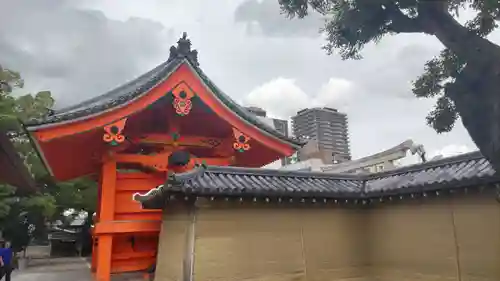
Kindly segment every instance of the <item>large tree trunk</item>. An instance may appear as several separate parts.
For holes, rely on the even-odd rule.
[[[420,7],[422,26],[426,33],[434,35],[449,49],[455,53],[460,59],[466,61],[466,65],[456,78],[455,82],[446,91],[446,95],[452,99],[464,125],[471,137],[482,153],[490,162],[498,173],[500,169],[500,47],[492,42],[473,33],[454,19],[447,11],[443,4],[436,1]]]
[[[461,117],[462,123],[469,133],[471,137],[482,153],[490,162],[496,171],[500,171],[500,81],[498,76],[492,71],[481,72],[474,67],[467,66],[461,73],[454,84],[447,91],[447,95],[453,100],[457,110]],[[500,60],[497,60],[497,65],[500,65]]]

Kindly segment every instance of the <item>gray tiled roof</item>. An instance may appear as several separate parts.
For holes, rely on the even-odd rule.
[[[368,175],[336,174],[289,171],[233,167],[200,167],[195,171],[172,178],[169,182],[170,186],[160,188],[141,198],[137,197],[137,201],[146,202],[170,192],[203,196],[242,196],[275,197],[328,198],[349,198],[356,199],[405,194],[419,192],[446,190],[495,183],[500,181],[486,159],[479,152],[475,152],[416,165],[409,166],[387,172]]]
[[[162,82],[177,68],[180,63],[167,61],[159,65],[152,70],[144,74],[129,82],[101,95],[72,106],[55,111],[44,118],[31,120],[26,123],[27,127],[39,126],[88,117],[99,113],[111,108],[114,108],[124,104],[142,95],[150,90],[157,84]]]
[[[322,196],[330,194],[343,195],[347,196],[360,193],[362,192],[363,182],[356,177],[339,175],[334,176],[321,173],[287,172],[272,170],[267,170],[251,168],[229,167],[209,167],[202,175],[186,181],[183,186],[183,191],[204,194],[216,194],[221,193],[229,195],[266,195],[271,196],[275,195],[290,196],[300,195],[301,196]]]
[[[273,128],[257,119],[255,116],[239,105],[213,83],[201,69],[197,60],[197,54],[196,50],[190,50],[191,43],[185,36],[179,40],[177,47],[173,46],[171,47],[169,59],[152,70],[131,81],[104,94],[70,107],[55,111],[50,115],[42,119],[31,120],[26,123],[27,130],[61,122],[67,122],[78,119],[84,119],[107,110],[113,109],[124,105],[129,102],[146,94],[157,85],[168,79],[171,74],[183,63],[188,64],[213,93],[217,99],[238,115],[243,120],[255,126],[261,130],[297,148],[302,147],[304,143],[294,138],[285,136],[278,132]]]
[[[486,184],[494,182],[500,182],[500,178],[495,173],[489,162],[478,152],[473,152],[453,157],[445,158],[436,161],[432,161],[422,164],[405,167],[399,169],[377,174],[371,175],[364,179],[366,183],[365,190],[365,194],[388,193],[394,192],[399,193],[430,190],[450,189],[459,188],[474,185]]]

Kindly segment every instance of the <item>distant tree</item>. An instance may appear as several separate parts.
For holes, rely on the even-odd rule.
[[[95,182],[87,178],[82,178],[67,182],[61,183],[54,182],[50,177],[46,168],[33,147],[22,127],[23,123],[35,118],[40,118],[46,116],[51,110],[55,102],[49,91],[42,91],[35,94],[17,95],[13,95],[13,91],[24,87],[24,81],[19,73],[8,69],[2,68],[0,64],[0,79],[1,83],[0,94],[0,124],[8,128],[13,141],[16,148],[39,185],[41,192],[21,199],[18,203],[27,208],[35,210],[38,214],[55,219],[59,218],[63,212],[68,209],[74,209],[76,214],[81,211],[90,212],[91,214],[95,211],[97,199],[97,186]],[[0,187],[0,216],[1,218],[2,200],[2,190]]]
[[[36,94],[14,95],[12,92],[23,87],[24,83],[19,73],[0,67],[0,125],[8,130],[9,135],[25,164],[35,179],[39,188],[39,192],[25,196],[16,195],[15,188],[4,184],[0,184],[0,227],[5,238],[11,240],[14,250],[19,251],[25,248],[33,238],[46,237],[46,227],[48,222],[61,219],[65,210],[72,209],[77,214],[83,211],[90,213],[89,219],[95,210],[97,199],[97,185],[89,179],[84,178],[62,183],[55,183],[49,175],[46,168],[31,143],[28,136],[22,127],[22,123],[34,118],[39,118],[48,114],[55,102],[49,91],[43,91]]]
[[[54,102],[49,92],[40,92],[33,96],[31,94],[20,96],[13,95],[13,91],[23,87],[24,83],[19,73],[0,66],[0,125],[8,130],[8,134],[24,163],[35,179],[47,177],[47,172],[31,143],[28,136],[22,129],[22,122],[34,118],[40,117],[48,113]],[[15,249],[20,250],[28,243],[32,234],[36,235],[44,231],[46,220],[54,216],[56,209],[56,201],[53,195],[45,191],[42,184],[40,192],[26,196],[19,196],[15,194],[15,188],[0,184],[0,222],[5,238],[11,240]]]
[[[0,123],[3,127],[7,128],[11,128],[17,126],[18,122],[13,110],[15,103],[15,99],[12,95],[13,88],[23,88],[24,82],[19,73],[3,68],[0,64]]]
[[[15,191],[15,188],[9,185],[4,184],[0,184],[0,222],[4,220],[9,214],[11,210],[12,206],[12,205],[16,203],[17,199],[14,195]]]
[[[96,211],[97,197],[97,186],[96,182],[88,178],[79,178],[74,180],[56,184],[52,183],[47,185],[48,191],[55,197],[57,204],[57,209],[56,214],[60,215],[67,210],[73,210],[73,215],[78,215],[82,212],[88,213],[90,217]]]
[[[436,107],[427,115],[427,123],[439,133],[451,131],[459,116],[470,135],[483,154],[491,161],[496,170],[500,172],[500,47],[487,39],[487,35],[497,28],[500,17],[500,1],[494,0],[279,0],[282,10],[289,16],[302,18],[308,15],[309,11],[314,10],[326,16],[325,26],[322,30],[327,36],[327,42],[324,48],[329,55],[337,51],[343,59],[360,59],[362,47],[371,42],[377,42],[386,35],[406,33],[421,33],[431,35],[438,39],[446,48],[439,55],[426,63],[424,73],[413,82],[413,92],[417,97],[426,98],[437,97]],[[475,17],[464,25],[457,21],[460,12],[465,9],[475,12]]]

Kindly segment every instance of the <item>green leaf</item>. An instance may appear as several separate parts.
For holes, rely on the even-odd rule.
[[[455,107],[451,99],[445,96],[441,96],[437,101],[435,108],[429,114],[426,118],[427,124],[434,128],[438,133],[448,132],[452,130],[456,121],[458,117]]]

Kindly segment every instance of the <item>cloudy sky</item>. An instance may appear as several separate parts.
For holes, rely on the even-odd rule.
[[[421,35],[402,35],[386,38],[378,45],[368,46],[364,52],[365,59],[358,61],[343,61],[337,56],[327,56],[321,47],[324,42],[318,32],[322,20],[315,15],[303,20],[288,20],[281,15],[276,0],[168,0],[87,0],[83,1],[61,0],[0,0],[0,64],[23,73],[28,91],[51,90],[57,99],[58,107],[66,106],[100,94],[145,72],[168,58],[168,49],[185,30],[199,52],[201,67],[219,87],[241,103],[263,107],[274,117],[288,118],[300,109],[310,106],[330,106],[346,112],[349,117],[352,153],[355,158],[378,152],[410,139],[422,144],[431,155],[441,152],[447,155],[472,150],[476,147],[460,123],[451,133],[439,135],[425,125],[425,117],[432,108],[434,101],[414,99],[411,92],[411,82],[422,71],[424,62],[437,54],[442,47],[434,38]],[[491,37],[500,44],[500,32]]]

